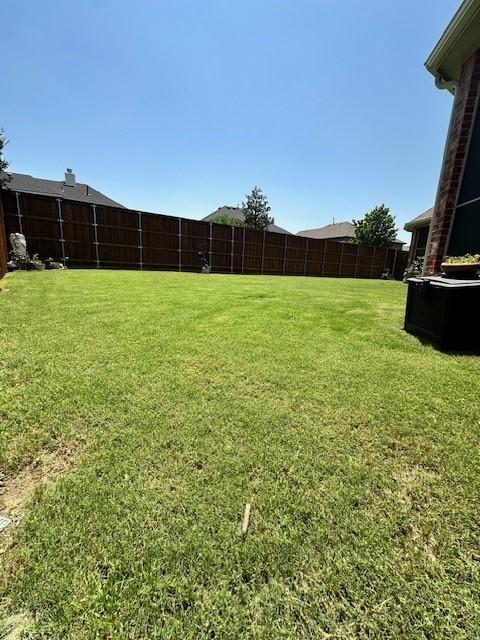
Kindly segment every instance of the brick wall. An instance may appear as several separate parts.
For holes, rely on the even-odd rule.
[[[468,144],[474,120],[475,109],[480,89],[480,48],[463,66],[461,77],[455,95],[452,113],[435,205],[425,263],[425,275],[432,275],[440,272],[440,266],[445,254],[465,161],[468,149]]]

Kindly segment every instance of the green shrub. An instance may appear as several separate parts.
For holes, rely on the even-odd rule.
[[[472,254],[468,253],[462,256],[447,256],[444,262],[448,264],[474,264],[480,262],[480,254]]]
[[[421,275],[423,271],[424,261],[424,257],[417,257],[407,268],[404,274],[404,278],[416,277]]]

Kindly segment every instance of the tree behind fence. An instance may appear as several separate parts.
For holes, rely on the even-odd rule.
[[[270,274],[371,278],[380,278],[387,268],[396,279],[402,278],[408,254],[399,250],[357,245],[269,232],[265,232],[126,209],[101,206],[50,197],[4,191],[2,195],[5,217],[5,229],[7,236],[14,231],[25,234],[30,254],[38,253],[41,258],[51,257],[56,260],[67,260],[68,267],[201,271],[200,252],[207,252],[212,271],[221,273]]]

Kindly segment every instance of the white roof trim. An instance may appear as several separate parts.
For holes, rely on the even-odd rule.
[[[465,0],[457,11],[429,56],[425,64],[428,71],[437,78],[439,75],[439,68],[444,60],[449,54],[465,32],[473,20],[480,11],[480,0]],[[452,80],[452,78],[442,78],[445,80]]]

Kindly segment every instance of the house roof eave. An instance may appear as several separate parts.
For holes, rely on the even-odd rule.
[[[480,0],[465,0],[455,14],[424,64],[428,71],[434,76],[439,87],[448,89],[453,92],[452,82],[457,82],[460,78],[461,69],[463,64],[480,46]],[[449,86],[441,87],[447,82]]]
[[[415,222],[410,222],[405,224],[404,226],[404,230],[408,232],[411,232],[415,230],[420,228],[429,226],[431,222],[431,218],[427,218],[429,219],[425,219]]]

